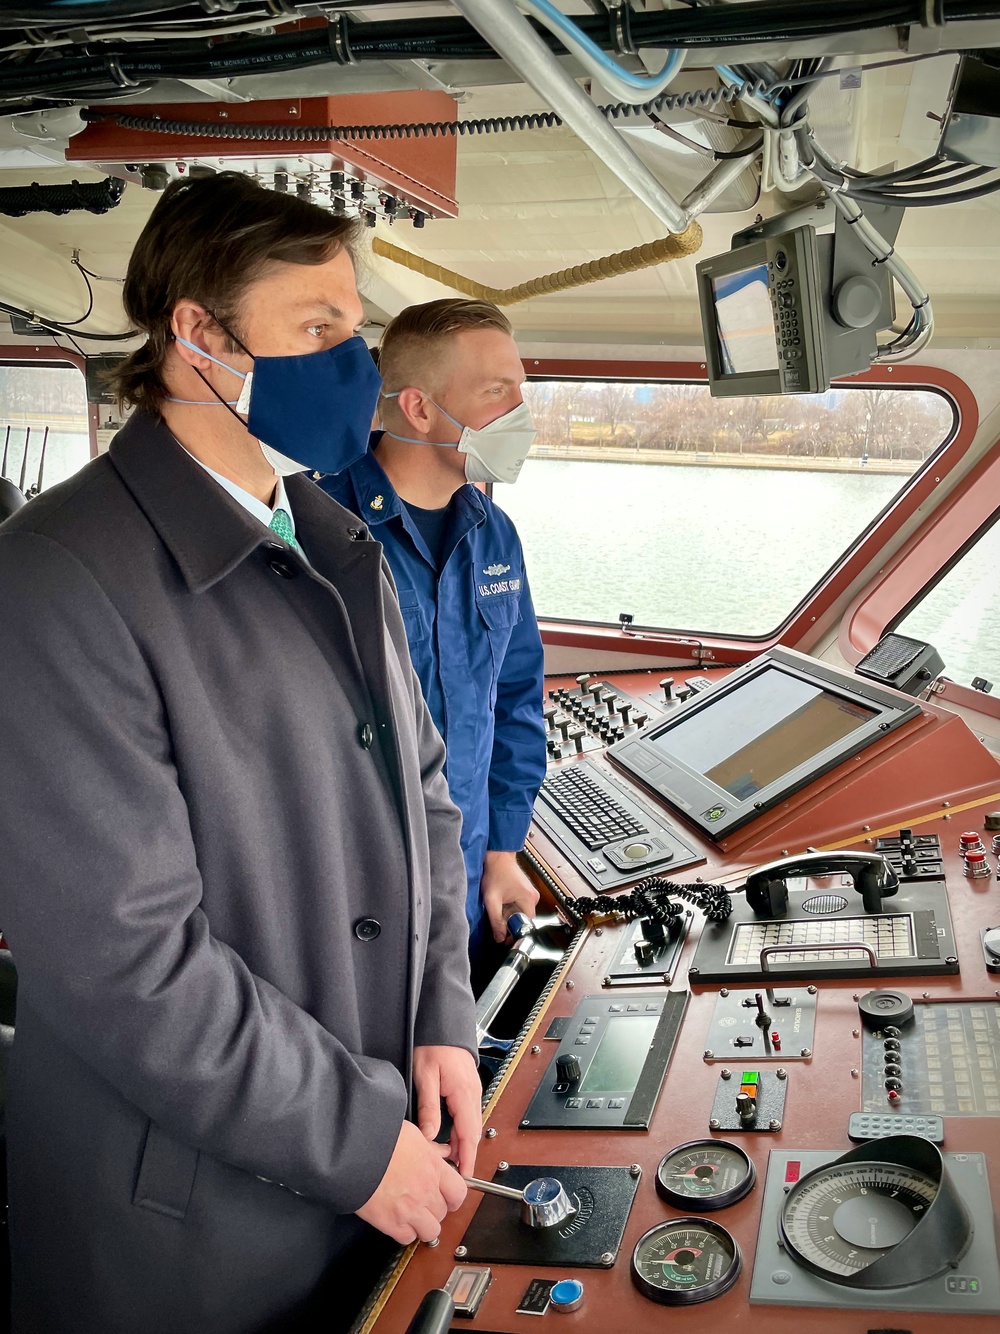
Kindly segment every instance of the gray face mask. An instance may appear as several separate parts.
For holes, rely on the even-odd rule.
[[[463,426],[438,404],[430,400],[462,433],[456,447],[465,455],[465,473],[467,482],[513,484],[516,480],[537,433],[529,408],[523,402],[481,429]],[[401,436],[389,431],[393,438],[416,444],[438,443]],[[398,398],[397,392],[383,396],[387,398]],[[456,448],[455,443],[443,447]]]

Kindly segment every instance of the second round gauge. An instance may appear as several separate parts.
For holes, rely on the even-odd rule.
[[[742,1149],[731,1142],[709,1139],[689,1142],[676,1147],[662,1159],[657,1169],[655,1182],[658,1195],[674,1207],[705,1212],[722,1209],[742,1199],[753,1187],[756,1175],[753,1163]]]

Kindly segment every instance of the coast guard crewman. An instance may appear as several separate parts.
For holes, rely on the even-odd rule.
[[[411,655],[432,715],[446,743],[449,792],[463,815],[462,842],[468,879],[466,911],[470,927],[474,985],[487,981],[490,933],[498,943],[507,937],[506,918],[515,910],[531,915],[539,896],[515,862],[523,845],[547,761],[542,716],[543,652],[525,573],[521,545],[512,521],[472,482],[514,483],[534,436],[534,426],[521,394],[524,373],[507,317],[487,301],[445,299],[407,308],[387,326],[380,345],[379,364],[384,383],[380,412],[384,433],[375,435],[366,457],[321,485],[336,499],[362,517],[384,549],[396,583]]]

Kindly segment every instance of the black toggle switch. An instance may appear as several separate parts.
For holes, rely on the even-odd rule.
[[[578,1057],[572,1053],[568,1053],[557,1056],[556,1063],[556,1071],[559,1082],[572,1084],[579,1081],[581,1073],[581,1067]]]

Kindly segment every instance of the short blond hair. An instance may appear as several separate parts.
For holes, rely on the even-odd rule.
[[[498,307],[487,301],[462,298],[445,298],[407,307],[386,326],[379,344],[378,363],[384,384],[383,393],[392,394],[412,385],[429,390],[439,389],[436,379],[449,338],[464,330],[493,329],[512,336],[513,329],[509,319]]]

